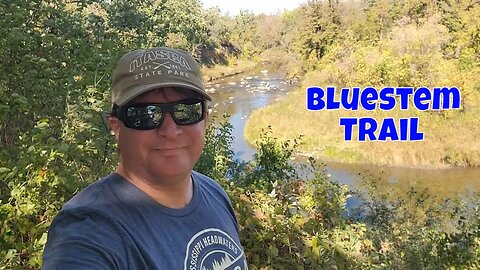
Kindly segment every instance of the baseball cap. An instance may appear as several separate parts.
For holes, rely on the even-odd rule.
[[[141,49],[130,52],[124,55],[119,61],[113,74],[111,90],[112,102],[119,106],[125,105],[130,100],[143,93],[156,89],[166,87],[174,87],[182,89],[188,89],[198,93],[203,99],[212,100],[210,96],[205,92],[198,64],[192,56],[186,52],[176,49],[164,47],[154,47],[156,48]]]

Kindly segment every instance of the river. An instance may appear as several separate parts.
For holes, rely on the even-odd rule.
[[[214,100],[212,111],[212,115],[221,115],[226,112],[231,116],[230,121],[233,126],[232,134],[235,138],[233,143],[233,147],[237,158],[243,160],[250,160],[256,150],[244,140],[243,132],[245,124],[250,114],[255,110],[265,106],[286,95],[299,86],[285,82],[279,73],[263,69],[228,77],[212,83],[207,83],[206,88]],[[349,164],[334,162],[324,162],[332,180],[347,185],[352,188],[361,188],[363,182],[366,177],[377,179],[382,189],[390,189],[394,191],[405,191],[412,187],[419,188],[428,187],[432,194],[439,198],[454,197],[475,191],[480,191],[480,168],[425,169],[421,168],[391,167],[368,165]]]

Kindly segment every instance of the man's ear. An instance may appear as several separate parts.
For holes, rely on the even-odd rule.
[[[119,138],[120,125],[121,127],[122,123],[121,122],[118,118],[111,116],[108,119],[109,125],[111,129],[111,131],[115,137],[116,139],[117,142]]]

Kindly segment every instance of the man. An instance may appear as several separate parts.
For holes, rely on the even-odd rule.
[[[245,258],[238,236],[236,219],[228,197],[222,188],[211,179],[192,170],[204,147],[204,135],[208,113],[206,101],[212,98],[204,92],[198,65],[189,54],[175,49],[160,47],[130,52],[121,58],[114,73],[111,90],[113,107],[109,121],[118,145],[120,161],[115,172],[93,183],[78,194],[65,205],[52,223],[43,257],[43,269],[186,269],[190,270],[217,269],[247,269]]]

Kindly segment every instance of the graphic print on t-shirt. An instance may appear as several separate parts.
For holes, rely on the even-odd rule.
[[[212,228],[208,228],[194,235],[187,244],[186,255],[184,265],[184,270],[218,270],[222,269],[235,270],[247,270],[247,267],[243,251],[235,241],[226,233],[218,229]]]

